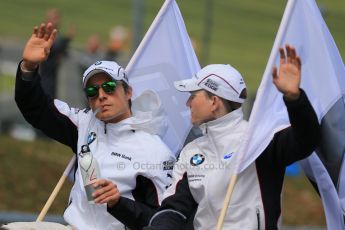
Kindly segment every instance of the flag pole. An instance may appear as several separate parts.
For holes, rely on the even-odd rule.
[[[270,72],[271,72],[278,53],[279,48],[281,45],[282,40],[285,34],[286,30],[288,24],[295,5],[296,0],[289,0],[287,4],[279,27],[269,59],[259,88],[257,93],[255,102],[253,106],[252,113],[249,122],[249,126],[247,130],[245,135],[248,136],[251,132],[250,120],[254,119],[257,113],[258,108],[257,104],[261,99],[264,91],[266,87],[267,78],[271,76]],[[241,170],[242,165],[241,165],[243,157],[247,151],[248,147],[248,143],[251,138],[246,138],[242,143],[242,150],[238,159],[236,166],[235,174],[231,176],[221,212],[216,226],[216,230],[221,230],[224,222],[225,217],[232,195],[235,185],[237,181],[238,175]]]
[[[167,10],[169,5],[176,0],[166,0],[162,6],[154,20],[146,33],[143,39],[136,50],[126,67],[126,71],[128,75],[129,76],[130,76],[135,64],[136,64],[142,53],[142,50],[147,46],[148,42],[153,35],[154,32],[157,28],[162,19],[163,15],[165,14]]]
[[[296,4],[294,3],[298,0],[289,0],[286,6],[286,8],[281,22],[273,45],[269,59],[264,72],[263,78],[259,87],[258,90],[256,97],[256,101],[261,100],[263,92],[265,91],[267,82],[267,78],[272,76],[271,75],[272,69],[281,45],[284,36],[286,32],[286,29],[290,19],[291,15]],[[258,103],[254,103],[251,117],[256,116],[258,108],[257,104],[260,104]]]
[[[53,191],[45,204],[36,220],[36,222],[41,221],[43,221],[48,211],[51,206],[57,195],[61,189],[64,183],[70,172],[73,167],[76,160],[76,155],[74,155],[71,159],[63,173]]]

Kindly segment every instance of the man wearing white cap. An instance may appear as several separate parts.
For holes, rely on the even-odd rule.
[[[235,157],[239,150],[240,144],[247,127],[247,123],[243,118],[241,106],[246,97],[246,86],[240,73],[230,65],[215,64],[206,66],[190,79],[174,83],[177,90],[191,94],[186,104],[190,108],[192,123],[200,127],[203,132],[203,136],[186,145],[183,149],[173,171],[173,185],[165,192],[161,207],[151,218],[149,227],[144,229],[215,229],[225,196],[229,179],[234,173]],[[316,147],[320,138],[320,128],[317,117],[304,91],[299,88],[301,64],[300,59],[297,55],[294,48],[287,46],[287,59],[283,49],[280,50],[281,60],[279,75],[276,67],[273,71],[273,81],[278,90],[282,93],[292,126],[277,133],[258,159],[239,174],[223,225],[223,229],[243,230],[276,229],[280,226],[281,202],[281,193],[284,175],[286,166],[311,154]],[[187,226],[191,221],[193,226]]]
[[[40,83],[40,77],[37,71],[40,63],[48,57],[50,49],[56,35],[56,31],[49,22],[35,28],[23,51],[23,59],[18,68],[16,80],[15,98],[19,108],[28,122],[45,133],[52,138],[70,147],[76,155],[78,164],[75,173],[75,182],[71,192],[69,204],[64,214],[64,218],[70,226],[61,229],[69,229],[74,228],[83,230],[94,229],[125,229],[124,225],[114,218],[107,212],[116,210],[117,205],[132,200],[143,203],[153,208],[157,208],[162,200],[162,193],[171,182],[170,175],[174,156],[160,138],[167,129],[167,121],[157,95],[151,91],[145,92],[131,103],[132,90],[124,69],[114,62],[104,61],[96,62],[85,71],[82,84],[91,110],[87,109],[82,110],[71,108],[65,103],[57,99],[53,100],[43,92]],[[40,229],[40,223],[28,224],[31,229]],[[10,229],[23,229],[13,224],[4,227]]]

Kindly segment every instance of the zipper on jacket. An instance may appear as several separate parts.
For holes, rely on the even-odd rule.
[[[258,230],[260,230],[260,212],[259,208],[256,208],[256,213],[258,226]]]
[[[105,121],[104,124],[104,134],[107,134],[107,129]]]
[[[215,151],[215,154],[218,162],[222,161],[220,159],[220,157],[219,152],[216,144],[214,143],[216,143],[213,136],[212,132],[210,133],[208,129],[208,125],[206,123],[205,128],[206,129],[205,132],[207,134],[208,138],[209,139],[212,146]]]

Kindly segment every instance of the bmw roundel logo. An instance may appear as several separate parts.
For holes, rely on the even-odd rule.
[[[201,154],[195,154],[195,155],[191,157],[190,162],[191,165],[193,166],[197,166],[203,163],[205,159],[205,156]]]
[[[92,143],[96,138],[96,133],[94,132],[92,132],[88,135],[87,142],[88,145]]]
[[[95,65],[99,65],[102,64],[102,61],[97,61],[93,64]]]

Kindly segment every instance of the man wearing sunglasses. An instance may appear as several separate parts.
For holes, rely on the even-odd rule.
[[[91,110],[87,109],[82,110],[71,108],[65,103],[59,100],[51,98],[45,94],[40,85],[40,77],[38,73],[39,64],[46,60],[56,35],[56,31],[49,22],[35,28],[23,51],[23,59],[18,68],[16,80],[15,99],[19,108],[28,122],[52,138],[70,147],[77,156],[78,165],[75,172],[75,182],[71,192],[69,205],[63,216],[70,226],[64,228],[68,229],[75,228],[84,230],[93,229],[125,229],[125,226],[109,214],[108,211],[119,212],[126,202],[134,200],[154,208],[158,207],[162,198],[162,194],[170,182],[171,166],[175,159],[171,152],[161,139],[167,127],[167,120],[163,113],[159,99],[156,94],[151,91],[145,92],[131,103],[132,90],[124,69],[114,62],[106,61],[97,61],[85,71],[82,84]],[[84,154],[85,149],[91,152],[93,158],[99,165],[100,177],[92,183],[95,190],[92,194],[94,204],[89,203],[84,186],[81,170],[84,165],[80,163]],[[35,223],[36,230],[39,223]]]

